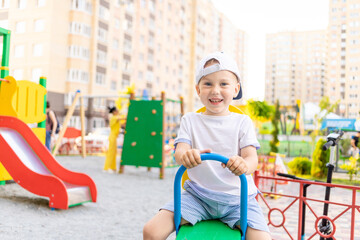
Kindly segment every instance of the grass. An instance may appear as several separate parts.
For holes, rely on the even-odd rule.
[[[278,153],[284,154],[291,157],[302,156],[306,157],[310,157],[311,155],[311,145],[309,142],[303,141],[281,141],[278,147]],[[266,154],[270,152],[270,147],[269,142],[271,141],[265,140],[259,140],[259,142],[261,146],[259,153],[264,154]],[[290,154],[287,153],[290,152]]]
[[[353,180],[350,182],[349,178],[343,179],[345,178],[332,178],[332,182],[333,184],[337,184],[353,186],[360,186],[360,180]],[[310,175],[296,175],[297,177],[306,179],[311,180],[316,180],[324,182],[328,181],[326,177],[322,178],[317,178],[313,177]]]

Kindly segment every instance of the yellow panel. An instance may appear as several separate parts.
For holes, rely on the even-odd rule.
[[[229,105],[229,111],[232,112],[238,113],[240,114],[244,114],[243,111],[236,107],[231,105]],[[195,112],[199,113],[204,112],[205,112],[206,108],[204,107],[201,108]]]
[[[42,143],[45,144],[46,133],[46,129],[44,128],[32,128],[32,130]]]
[[[12,116],[16,117],[17,116],[17,112],[15,110],[13,103],[14,96],[16,92],[17,87],[17,83],[15,79],[10,76],[5,77],[5,79],[9,82],[3,81],[0,88],[0,103],[1,101],[0,115]]]
[[[13,104],[17,113],[18,113],[18,118],[27,123],[32,123],[41,122],[46,119],[46,115],[44,112],[44,97],[46,93],[46,89],[42,86],[33,82],[25,80],[16,82],[18,85],[17,89],[17,93],[13,100]]]
[[[12,178],[1,163],[0,164],[0,181],[12,180]]]

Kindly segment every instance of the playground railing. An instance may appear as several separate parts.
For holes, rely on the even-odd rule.
[[[257,170],[254,175],[255,183],[263,194],[269,196],[278,196],[271,198],[267,198],[260,194],[257,197],[260,204],[263,208],[264,213],[267,213],[267,218],[273,239],[295,239],[299,240],[308,239],[318,239],[321,237],[325,239],[348,239],[352,240],[360,238],[360,187],[302,180],[298,180],[279,177],[261,176]],[[324,218],[332,224],[332,232],[326,235],[320,232],[318,225]],[[290,183],[287,185],[278,186],[277,192],[269,189],[270,184],[258,186],[261,181],[266,181],[270,182],[277,181],[283,181],[285,180]],[[332,195],[329,201],[324,201],[325,189],[327,186],[332,188]],[[328,216],[323,216],[323,207],[325,203],[329,203],[329,212]],[[304,185],[309,185],[311,191],[308,191],[306,198],[304,195]],[[305,206],[307,213],[303,214],[303,206]],[[304,223],[303,221],[303,215],[306,215]],[[305,230],[303,235],[302,232],[303,226]],[[355,221],[357,214],[358,220]]]

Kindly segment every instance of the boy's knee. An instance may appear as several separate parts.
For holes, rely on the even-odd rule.
[[[153,235],[154,235],[154,232],[152,230],[153,228],[151,227],[151,223],[148,222],[148,224],[147,222],[143,228],[143,238],[144,240],[148,240],[155,239]]]
[[[269,233],[265,231],[262,231],[258,230],[248,227],[246,233],[246,239],[251,240],[259,240],[257,239],[266,240],[272,240],[272,239]]]
[[[143,229],[143,239],[146,240],[155,240],[162,239],[161,235],[163,235],[159,232],[158,232],[156,227],[151,224],[151,222],[147,222]]]

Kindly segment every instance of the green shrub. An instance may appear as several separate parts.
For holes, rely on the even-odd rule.
[[[340,147],[340,151],[343,156],[347,156],[349,155],[348,153],[351,147],[351,139],[347,138],[348,139],[342,139],[339,143]]]
[[[297,175],[303,175],[310,174],[311,170],[311,166],[312,164],[310,160],[308,158],[304,157],[295,157],[293,160],[288,163],[288,166],[292,174]]]
[[[322,150],[322,146],[326,143],[326,140],[320,138],[316,144],[315,149],[312,156],[311,176],[318,178],[322,178],[326,176],[327,174],[327,169],[326,165],[329,160],[330,150],[326,151]]]

